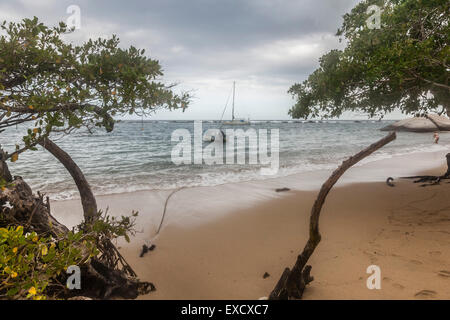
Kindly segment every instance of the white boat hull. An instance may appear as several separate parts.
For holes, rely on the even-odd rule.
[[[245,120],[240,120],[234,119],[236,120],[228,121],[224,121],[223,124],[226,125],[249,125],[250,123],[249,121]]]

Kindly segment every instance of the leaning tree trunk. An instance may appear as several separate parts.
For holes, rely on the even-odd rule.
[[[322,207],[330,190],[344,173],[348,169],[360,161],[385,145],[396,139],[396,133],[390,133],[389,135],[367,148],[343,162],[341,166],[333,172],[333,173],[322,186],[311,211],[310,222],[310,231],[309,238],[302,252],[297,258],[296,262],[292,269],[286,268],[278,282],[268,298],[271,300],[301,299],[305,288],[313,279],[310,275],[311,267],[306,264],[321,240],[321,236],[319,232],[319,218]]]
[[[40,144],[43,147],[59,160],[64,166],[68,171],[74,180],[77,186],[80,195],[85,219],[86,223],[89,223],[95,221],[98,213],[96,200],[91,188],[84,175],[78,166],[66,152],[57,146],[54,142],[47,138],[40,142]]]
[[[101,247],[100,251],[102,252],[100,256],[92,259],[90,263],[82,267],[82,274],[86,282],[90,283],[84,289],[85,294],[94,297],[107,298],[115,296],[119,296],[125,298],[134,299],[139,295],[148,293],[155,290],[154,284],[147,282],[142,282],[137,279],[137,275],[132,268],[122,256],[110,239],[104,239],[97,244]],[[84,214],[85,226],[88,226],[98,219],[98,213],[96,200],[90,186],[81,170],[78,166],[68,154],[49,139],[45,138],[39,144],[57,158],[65,167],[69,172],[76,184],[80,194]]]

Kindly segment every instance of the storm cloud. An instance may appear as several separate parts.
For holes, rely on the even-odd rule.
[[[165,81],[178,83],[179,90],[192,90],[195,97],[190,108],[184,114],[176,112],[159,112],[153,119],[219,119],[233,82],[237,81],[237,106],[239,115],[253,119],[288,119],[287,112],[293,102],[287,91],[293,83],[302,81],[317,67],[319,56],[334,48],[342,48],[335,34],[342,21],[342,15],[350,10],[359,1],[355,0],[214,0],[131,0],[127,1],[111,0],[72,1],[58,0],[0,0],[0,19],[17,21],[23,18],[36,16],[47,24],[52,25],[68,19],[67,8],[71,5],[79,5],[81,12],[81,29],[65,37],[69,41],[80,43],[88,39],[115,34],[120,38],[122,47],[133,45],[139,48],[144,48],[149,56],[160,61],[165,72]]]

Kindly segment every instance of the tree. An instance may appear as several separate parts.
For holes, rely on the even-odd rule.
[[[373,116],[381,116],[397,108],[406,114],[432,111],[445,112],[450,116],[450,95],[448,58],[450,53],[448,43],[450,34],[449,19],[449,2],[444,0],[365,0],[354,7],[349,14],[345,14],[343,24],[336,35],[345,37],[348,46],[343,50],[333,50],[319,58],[320,66],[303,83],[293,85],[289,91],[296,100],[296,104],[288,112],[293,118],[322,117],[338,117],[345,111],[361,111]],[[283,299],[301,299],[306,286],[314,279],[310,276],[311,268],[307,263],[320,241],[319,220],[322,207],[331,189],[347,169],[396,138],[395,132],[391,134],[343,162],[332,174],[322,186],[311,211],[309,234],[309,238],[303,250],[298,256],[293,267],[285,269],[269,298],[274,300]],[[450,153],[447,157],[449,168],[443,176],[418,176],[409,178],[420,179],[415,182],[428,182],[432,185],[437,184],[443,179],[448,179],[450,174]],[[380,28],[369,28],[367,21],[373,13],[374,4],[382,9]]]
[[[295,263],[292,269],[286,267],[275,287],[270,294],[269,299],[276,300],[301,299],[304,291],[307,285],[315,279],[310,275],[312,267],[306,264],[321,240],[321,235],[319,231],[319,221],[322,208],[329,193],[333,187],[344,173],[350,168],[374,152],[396,139],[396,134],[393,132],[344,161],[332,174],[325,182],[322,186],[311,210],[309,230],[309,238],[302,252],[298,255]]]
[[[172,85],[165,85],[161,79],[163,73],[158,61],[145,57],[144,51],[131,47],[127,49],[120,48],[118,38],[90,40],[81,45],[74,45],[63,41],[62,36],[70,31],[63,22],[56,27],[47,27],[35,17],[17,23],[4,21],[1,26],[0,47],[0,133],[13,125],[25,131],[22,140],[17,142],[14,150],[5,151],[0,147],[0,227],[3,244],[7,239],[21,237],[23,243],[27,242],[27,235],[35,233],[51,242],[39,244],[46,247],[55,241],[64,245],[56,247],[60,256],[71,255],[73,261],[84,261],[82,272],[85,280],[84,290],[90,296],[104,298],[116,295],[128,298],[133,298],[154,288],[152,284],[137,280],[136,275],[111,241],[120,236],[127,238],[133,231],[135,212],[131,217],[111,218],[97,209],[96,200],[81,170],[66,152],[57,146],[53,138],[69,134],[82,128],[91,132],[96,128],[102,128],[109,132],[114,129],[114,117],[127,114],[148,115],[161,108],[185,110],[191,98],[188,93],[175,94]],[[36,196],[21,177],[12,177],[6,161],[17,161],[21,153],[30,150],[35,150],[39,144],[57,158],[71,174],[80,193],[85,219],[78,227],[76,235],[51,216],[49,202],[44,203],[43,195]],[[58,274],[50,274],[43,268],[30,271],[26,264],[13,264],[16,254],[10,246],[4,245],[0,249],[10,254],[3,262],[11,264],[7,273],[2,272],[2,285],[9,286],[5,281],[21,278],[11,267],[27,269],[32,275],[47,272],[41,288],[46,287],[49,277],[57,282],[62,268],[67,261],[57,261]],[[44,251],[40,265],[49,259]],[[6,289],[2,286],[0,290],[0,298]],[[36,288],[32,287],[30,295],[34,296]],[[16,288],[20,288],[22,283],[16,281]],[[97,253],[92,254],[91,244]],[[8,291],[13,296],[19,293]],[[77,251],[79,256],[72,256]]]
[[[344,50],[332,50],[320,58],[320,66],[304,82],[293,85],[289,90],[296,102],[289,112],[293,118],[324,117],[338,117],[345,111],[357,111],[380,117],[398,108],[405,114],[425,113],[430,111],[450,114],[450,87],[449,80],[450,68],[448,60],[450,56],[449,38],[450,34],[450,3],[446,0],[364,0],[353,8],[350,13],[344,15],[344,21],[337,33],[341,41],[344,37],[348,44]],[[366,21],[374,13],[369,10],[373,4],[382,9],[380,29],[370,28]]]
[[[97,127],[105,128],[108,132],[113,130],[115,121],[113,117],[128,114],[146,115],[162,108],[174,109],[187,107],[189,100],[189,94],[185,93],[178,95],[173,92],[172,85],[167,86],[158,79],[163,75],[159,62],[146,57],[143,50],[139,50],[134,47],[123,49],[119,47],[119,40],[115,35],[110,39],[91,40],[81,45],[74,45],[63,41],[61,36],[71,31],[63,22],[57,27],[49,27],[35,19],[25,19],[19,23],[2,23],[1,28],[5,34],[0,36],[0,130],[21,124],[27,129],[21,143],[17,142],[16,150],[12,150],[5,155],[4,160],[16,161],[20,153],[33,148],[40,144],[55,156],[66,168],[72,176],[80,192],[86,221],[92,220],[97,212],[97,206],[92,192],[80,169],[66,153],[50,140],[51,136],[57,134],[68,134],[83,127],[90,131]]]

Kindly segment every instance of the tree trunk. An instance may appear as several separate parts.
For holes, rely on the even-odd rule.
[[[311,211],[310,222],[310,233],[309,238],[302,252],[298,257],[293,269],[286,268],[277,284],[271,293],[269,299],[274,300],[301,299],[304,291],[307,284],[314,280],[310,275],[311,266],[305,265],[321,240],[321,236],[319,232],[319,218],[322,207],[330,190],[344,173],[348,169],[360,161],[385,145],[396,139],[396,135],[394,131],[387,136],[343,162],[341,166],[333,172],[333,173],[322,186]]]
[[[77,186],[80,195],[83,208],[84,216],[86,223],[90,223],[96,220],[98,212],[96,200],[90,186],[82,172],[75,162],[72,159],[69,154],[68,154],[49,139],[45,138],[40,144],[42,146],[60,161],[68,171],[74,180]]]
[[[0,145],[0,179],[6,180],[4,181],[6,182],[10,182],[12,181],[12,177],[8,167],[5,160],[6,159],[6,155]]]

